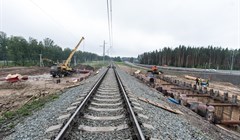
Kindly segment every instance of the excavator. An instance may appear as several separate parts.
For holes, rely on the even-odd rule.
[[[80,45],[81,43],[84,39],[84,37],[82,37],[77,45],[72,51],[67,59],[64,63],[61,63],[57,65],[51,67],[50,74],[54,77],[58,76],[59,77],[71,75],[74,71],[73,68],[70,67],[70,62],[73,56],[77,49]]]

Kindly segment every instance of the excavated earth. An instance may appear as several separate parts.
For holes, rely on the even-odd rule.
[[[76,74],[72,75],[74,76],[61,78],[61,82],[57,84],[56,80],[60,78],[52,78],[50,74],[49,75],[50,68],[46,67],[10,67],[8,68],[1,68],[0,71],[0,117],[4,112],[8,111],[12,111],[17,109],[31,100],[31,98],[38,98],[46,95],[53,94],[59,92],[63,92],[64,88],[77,84],[79,84],[76,79],[82,78],[82,79],[87,76],[89,76],[89,74]],[[28,80],[24,81],[20,81],[15,83],[12,83],[5,81],[5,77],[9,74],[19,74],[23,75],[28,76]]]

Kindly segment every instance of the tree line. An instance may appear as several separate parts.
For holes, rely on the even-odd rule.
[[[0,31],[0,65],[4,65],[6,66],[12,64],[10,65],[21,66],[28,66],[39,65],[40,63],[40,53],[42,56],[43,61],[46,61],[55,63],[59,62],[60,63],[67,59],[72,50],[69,48],[63,48],[54,43],[53,39],[47,38],[43,39],[43,41],[38,41],[38,40],[31,37],[27,40],[24,38],[20,36],[12,36],[8,37],[6,33]],[[79,63],[80,63],[88,61],[94,61],[103,60],[103,57],[93,53],[88,52],[76,51],[73,58],[75,57],[78,64]],[[109,59],[109,57],[105,55],[105,60]],[[75,63],[72,60],[71,63]]]
[[[198,68],[219,69],[230,69],[239,70],[240,68],[240,49],[233,49],[231,50],[227,48],[209,46],[207,47],[194,47],[181,45],[173,49],[173,48],[168,47],[164,47],[163,49],[156,50],[151,52],[145,52],[142,54],[138,55],[138,59],[141,64],[157,65],[161,65],[163,66],[165,65],[170,66],[181,67]]]

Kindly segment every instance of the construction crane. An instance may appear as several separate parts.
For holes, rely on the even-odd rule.
[[[82,37],[76,47],[74,48],[65,62],[56,66],[52,66],[50,72],[50,74],[54,77],[58,76],[61,77],[64,75],[65,76],[71,75],[74,71],[73,68],[70,67],[70,62],[73,56],[77,49],[80,45],[81,43],[84,39],[84,37]]]

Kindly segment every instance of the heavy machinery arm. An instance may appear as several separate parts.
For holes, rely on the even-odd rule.
[[[71,60],[78,47],[79,47],[81,43],[84,39],[84,38],[83,36],[77,45],[72,51],[67,59],[63,65],[63,66],[68,67]]]
[[[58,76],[61,77],[63,76],[61,75],[68,76],[66,75],[71,75],[73,71],[73,70],[70,66],[69,64],[71,60],[71,59],[79,46],[80,46],[81,43],[84,39],[84,37],[82,37],[77,45],[72,51],[67,59],[63,64],[59,64],[58,66],[52,66],[50,72],[50,74],[54,77]]]

